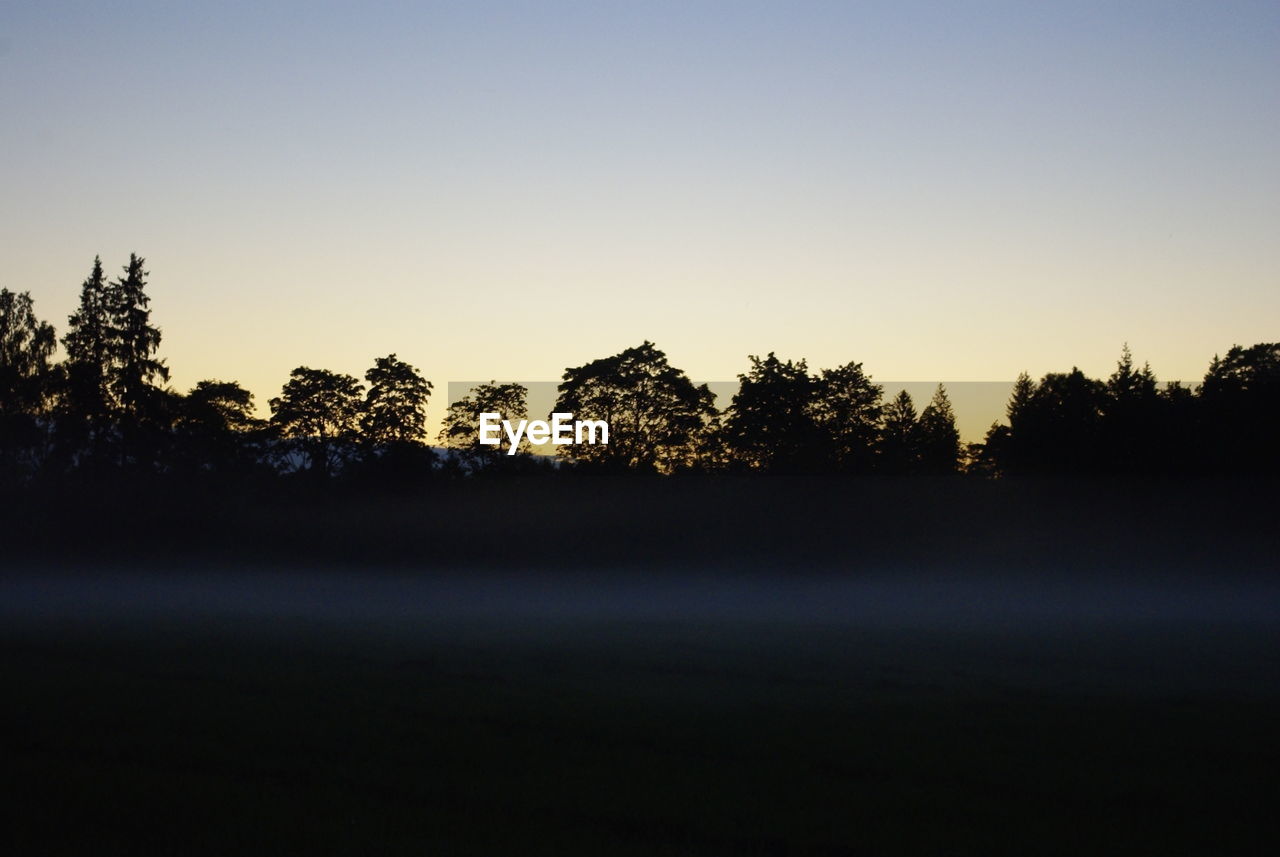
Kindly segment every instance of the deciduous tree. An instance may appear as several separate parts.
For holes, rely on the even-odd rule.
[[[426,380],[416,368],[392,355],[375,360],[375,365],[366,372],[365,379],[369,384],[361,426],[366,442],[376,445],[399,444],[422,444],[426,439],[425,422],[427,404],[433,388],[431,382]]]
[[[747,373],[739,375],[739,386],[726,413],[723,435],[725,444],[735,463],[748,470],[779,473],[812,471],[821,468],[828,450],[815,419],[813,402],[818,382],[809,374],[805,360],[782,360],[771,351],[766,357],[749,356],[751,365]]]
[[[46,452],[47,422],[55,371],[51,359],[57,344],[53,326],[36,318],[29,292],[16,293],[0,289],[0,473],[16,478],[27,478],[42,463]]]
[[[527,405],[527,388],[520,384],[491,382],[474,387],[467,395],[450,405],[445,416],[439,438],[442,445],[457,452],[473,470],[505,466],[511,444],[505,433],[499,432],[499,445],[484,445],[479,442],[480,413],[497,413],[500,419],[515,422],[528,418]],[[516,452],[526,454],[531,450],[527,440],[522,438]]]
[[[559,447],[559,454],[569,460],[620,470],[669,472],[693,466],[715,419],[714,397],[706,385],[694,385],[682,371],[670,365],[665,354],[650,341],[617,354],[566,370],[559,388],[555,412],[572,413],[577,420],[606,420],[609,426],[609,444],[573,444]]]
[[[283,386],[281,396],[271,399],[272,424],[282,437],[292,442],[292,447],[304,455],[308,470],[327,476],[335,472],[347,460],[358,437],[359,421],[362,411],[363,386],[352,376],[321,369],[300,367],[292,371],[289,381]]]

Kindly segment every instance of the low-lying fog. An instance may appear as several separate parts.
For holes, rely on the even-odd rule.
[[[990,684],[1026,689],[1111,692],[1224,692],[1271,696],[1280,691],[1280,581],[1259,575],[1142,576],[1116,573],[1037,575],[893,571],[854,577],[751,574],[561,574],[550,572],[407,575],[243,569],[136,573],[91,569],[50,574],[12,570],[0,576],[0,620],[20,633],[88,628],[108,633],[157,627],[250,634],[262,631],[374,649],[390,640],[400,654],[462,646],[494,670],[504,657],[534,650],[570,661],[605,657],[613,671],[673,667],[714,671],[728,665],[767,660],[771,673],[833,681],[850,674],[889,676],[907,685]]]

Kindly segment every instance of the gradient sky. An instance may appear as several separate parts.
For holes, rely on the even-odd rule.
[[[3,3],[0,15],[0,226],[5,252],[0,287],[33,292],[39,313],[63,332],[95,253],[116,273],[134,250],[147,258],[153,307],[176,388],[207,377],[241,381],[264,405],[298,364],[359,374],[393,350],[433,379],[557,379],[564,369],[651,339],[695,379],[730,380],[768,350],[824,368],[857,359],[876,379],[992,381],[1071,368],[1107,375],[1125,342],[1163,378],[1199,379],[1213,353],[1280,335],[1280,3],[706,3]]]

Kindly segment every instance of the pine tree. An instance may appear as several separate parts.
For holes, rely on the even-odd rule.
[[[878,469],[886,473],[899,474],[913,471],[918,464],[917,415],[913,400],[909,393],[904,389],[884,408],[883,421],[878,449],[879,455]]]
[[[100,257],[96,257],[89,277],[82,283],[79,308],[71,315],[63,344],[67,353],[65,386],[59,426],[73,453],[86,448],[100,463],[111,446],[119,451],[122,464],[131,458],[136,463],[153,457],[152,440],[145,435],[156,424],[167,421],[168,394],[155,383],[168,380],[168,369],[154,356],[162,338],[158,328],[150,324],[149,299],[145,292],[147,274],[142,257],[132,254],[122,276],[111,282],[106,281]]]
[[[82,284],[78,309],[68,318],[68,329],[62,341],[66,354],[64,394],[61,401],[59,431],[69,452],[74,453],[83,445],[100,457],[107,442],[108,428],[116,408],[114,395],[110,381],[113,364],[113,330],[111,310],[111,292],[104,273],[100,257],[95,257],[90,275]]]
[[[1104,468],[1112,472],[1149,472],[1162,466],[1160,461],[1166,427],[1160,425],[1164,404],[1159,397],[1156,379],[1148,364],[1136,369],[1129,346],[1125,343],[1116,369],[1106,382],[1101,407],[1102,414],[1100,452]]]
[[[116,401],[124,417],[132,423],[150,417],[156,380],[168,381],[169,373],[163,362],[154,358],[161,340],[161,331],[150,323],[149,297],[145,293],[147,272],[143,269],[144,259],[132,253],[124,275],[114,282],[108,292],[108,308],[112,338],[112,364],[111,383]]]
[[[1157,381],[1148,363],[1144,365],[1141,370],[1136,369],[1129,346],[1125,343],[1115,372],[1111,375],[1106,383],[1108,409],[1113,412],[1128,405],[1154,400],[1157,393]]]
[[[1011,430],[1016,433],[1020,423],[1027,414],[1036,390],[1036,385],[1027,372],[1023,371],[1019,375],[1015,383],[1010,400],[1006,408],[1006,414]]]
[[[922,412],[917,424],[917,437],[920,466],[924,472],[939,474],[954,473],[959,469],[962,452],[955,416],[944,386],[939,383],[930,402]]]

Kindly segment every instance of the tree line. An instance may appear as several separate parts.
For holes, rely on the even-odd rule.
[[[134,254],[119,276],[109,280],[96,257],[60,341],[52,325],[37,318],[30,294],[0,290],[0,480],[18,484],[50,474],[252,475],[415,482],[424,478],[569,469],[614,472],[734,472],[800,474],[968,474],[986,477],[1052,474],[1276,474],[1280,469],[1277,418],[1280,414],[1280,343],[1235,346],[1212,361],[1201,385],[1160,384],[1149,366],[1138,367],[1126,346],[1111,377],[1093,380],[1079,370],[1017,379],[1003,423],[993,425],[982,442],[962,446],[947,392],[941,384],[921,410],[905,390],[888,400],[859,363],[812,371],[805,361],[753,355],[728,406],[719,410],[707,385],[696,385],[651,341],[564,371],[554,411],[610,423],[609,444],[558,447],[556,459],[531,454],[527,441],[509,457],[506,438],[498,447],[479,444],[479,414],[496,412],[505,420],[529,419],[526,387],[490,381],[448,406],[434,450],[425,425],[433,384],[393,353],[376,359],[362,379],[324,369],[297,367],[269,403],[270,419],[257,418],[252,394],[234,381],[203,380],[184,394],[169,387],[169,368],[157,356],[162,336],[152,320],[143,259]]]

